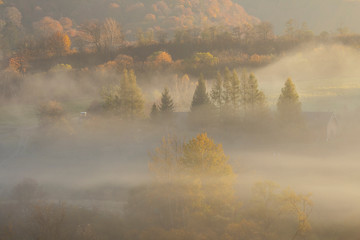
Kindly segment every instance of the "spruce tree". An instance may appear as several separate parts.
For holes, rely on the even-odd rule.
[[[210,102],[209,97],[206,90],[206,85],[203,74],[201,74],[199,78],[197,87],[196,88],[194,93],[192,102],[191,107],[191,111],[197,110],[201,108],[203,108],[209,105]]]
[[[164,88],[164,90],[162,94],[161,102],[159,108],[160,112],[168,114],[174,112],[175,107],[172,99],[169,92],[168,88]]]
[[[155,102],[152,106],[150,116],[151,119],[154,120],[157,118],[158,118],[160,112],[158,107]]]
[[[217,72],[217,76],[216,81],[211,91],[211,93],[210,95],[212,100],[214,104],[220,111],[222,110],[223,100],[223,82],[222,77],[220,73],[221,72]]]
[[[301,104],[299,100],[299,96],[296,90],[296,88],[294,84],[290,78],[289,77],[285,83],[284,89],[283,87],[277,103],[277,109],[279,116],[280,120],[285,123],[295,123],[301,121],[302,121],[301,112]]]

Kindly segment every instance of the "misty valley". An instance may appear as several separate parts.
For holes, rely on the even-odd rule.
[[[280,25],[275,12],[271,13],[274,23],[268,22],[269,14],[259,9],[268,4],[258,0],[251,2],[243,0],[171,1],[90,0],[86,1],[54,0],[0,0],[0,240],[199,240],[330,240],[359,239],[360,211],[358,204],[360,200],[360,138],[360,35],[343,25],[340,12],[333,20],[339,22],[339,29],[319,31],[319,26],[309,17],[309,24],[296,21],[306,16],[304,11]],[[340,9],[358,6],[358,1],[343,1]],[[323,14],[335,3],[329,3]]]

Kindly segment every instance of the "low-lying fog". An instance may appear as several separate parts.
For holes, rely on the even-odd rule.
[[[83,124],[75,124],[75,133],[57,138],[40,133],[34,122],[27,119],[20,119],[23,124],[19,126],[1,124],[0,131],[0,193],[6,194],[10,188],[25,178],[33,178],[43,187],[49,199],[60,199],[70,202],[77,200],[88,201],[92,204],[101,204],[97,200],[118,202],[120,206],[126,199],[126,189],[149,181],[148,163],[149,159],[149,152],[159,145],[162,136],[171,133],[187,139],[195,136],[198,132],[161,129],[154,129],[150,126],[144,126],[128,129],[113,125],[98,129],[91,131],[86,130]],[[222,143],[238,176],[238,193],[247,196],[253,183],[263,180],[271,180],[284,187],[290,186],[298,192],[313,193],[314,207],[312,217],[335,222],[360,216],[360,190],[360,153],[358,136],[352,135],[348,131],[339,138],[331,142],[272,144],[258,144],[254,142],[249,143],[246,136],[233,134],[231,138],[224,134],[209,134],[218,143]],[[299,92],[304,111],[332,111],[343,114],[340,123],[348,130],[352,128],[357,129],[356,110],[359,106],[360,86],[360,54],[341,45],[308,46],[306,52],[302,49],[279,59],[276,63],[255,71],[260,87],[268,97],[271,106],[274,102],[287,77],[292,77]],[[114,197],[108,194],[113,187],[122,193]],[[330,220],[329,216],[337,216]],[[18,114],[18,118],[24,117]]]

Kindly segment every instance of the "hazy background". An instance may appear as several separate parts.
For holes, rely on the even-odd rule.
[[[354,0],[255,0],[236,0],[239,4],[243,6],[248,13],[257,17],[264,21],[268,21],[274,24],[276,33],[280,33],[283,32],[285,24],[289,19],[293,19],[297,21],[300,26],[303,22],[307,22],[308,25],[314,32],[319,33],[323,31],[334,31],[340,27],[347,27],[353,31],[358,32],[360,31],[360,27],[358,23],[360,20],[359,10],[360,12],[360,1]]]

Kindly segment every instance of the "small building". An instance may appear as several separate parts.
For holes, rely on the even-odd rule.
[[[304,112],[303,114],[306,122],[307,127],[311,132],[316,139],[314,140],[321,141],[329,141],[335,139],[338,135],[340,131],[340,128],[338,119],[334,113],[330,112]]]

